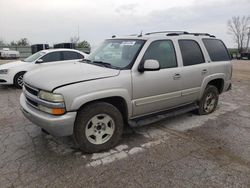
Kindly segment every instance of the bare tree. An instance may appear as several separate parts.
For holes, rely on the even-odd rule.
[[[238,16],[234,16],[229,20],[227,25],[228,27],[229,34],[231,34],[235,43],[237,44],[238,50],[240,52],[242,52],[246,41],[248,32],[248,28],[250,27],[250,16],[244,16],[242,17]]]

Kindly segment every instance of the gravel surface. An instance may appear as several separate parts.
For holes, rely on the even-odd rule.
[[[189,113],[168,119],[151,125],[138,128],[126,128],[122,139],[117,147],[106,152],[87,155],[76,149],[71,137],[58,138],[42,133],[39,128],[25,119],[19,109],[19,98],[21,91],[12,87],[0,86],[0,187],[128,187],[219,187],[250,187],[250,76],[250,61],[245,61],[234,61],[233,90],[221,95],[218,109],[212,114],[205,116],[200,116]]]

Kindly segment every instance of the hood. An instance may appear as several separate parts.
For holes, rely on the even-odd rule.
[[[43,90],[52,91],[56,88],[65,85],[67,85],[80,82],[88,81],[95,79],[99,79],[116,76],[118,75],[120,71],[119,70],[107,68],[80,62],[75,62],[75,63],[59,65],[61,64],[54,65],[51,65],[43,67],[27,72],[24,77],[24,82],[36,88],[43,89]]]
[[[31,64],[26,62],[20,61],[16,61],[14,62],[6,63],[2,65],[0,65],[0,69],[6,69],[15,68],[19,66],[23,66],[29,64]]]

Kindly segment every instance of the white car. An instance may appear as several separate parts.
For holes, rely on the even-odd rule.
[[[53,64],[64,63],[69,63],[73,61],[74,62],[83,59],[87,57],[87,54],[79,51],[78,50],[68,49],[50,49],[48,50],[43,50],[36,53],[23,60],[21,60],[13,62],[0,65],[0,84],[9,85],[13,85],[17,87],[18,88],[22,88],[23,82],[23,76],[26,72],[36,68],[40,68],[41,66],[45,66]]]
[[[10,50],[9,48],[2,48],[4,49],[0,50],[0,58],[3,59],[16,59],[20,57],[20,53],[19,52],[14,50]]]

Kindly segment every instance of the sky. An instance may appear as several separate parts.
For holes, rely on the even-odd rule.
[[[203,32],[212,34],[223,40],[228,47],[235,47],[230,35],[228,34],[227,25],[227,21],[233,16],[237,16],[250,15],[250,0],[182,0],[0,0],[0,38],[7,42],[27,37],[31,44],[40,43],[48,43],[51,45],[62,42],[69,42],[70,38],[78,35],[78,27],[80,40],[86,40],[90,42],[93,47],[106,38],[110,38],[112,35],[121,36],[132,34],[138,34],[142,31],[144,33],[153,31],[168,30],[176,30],[194,32]]]

